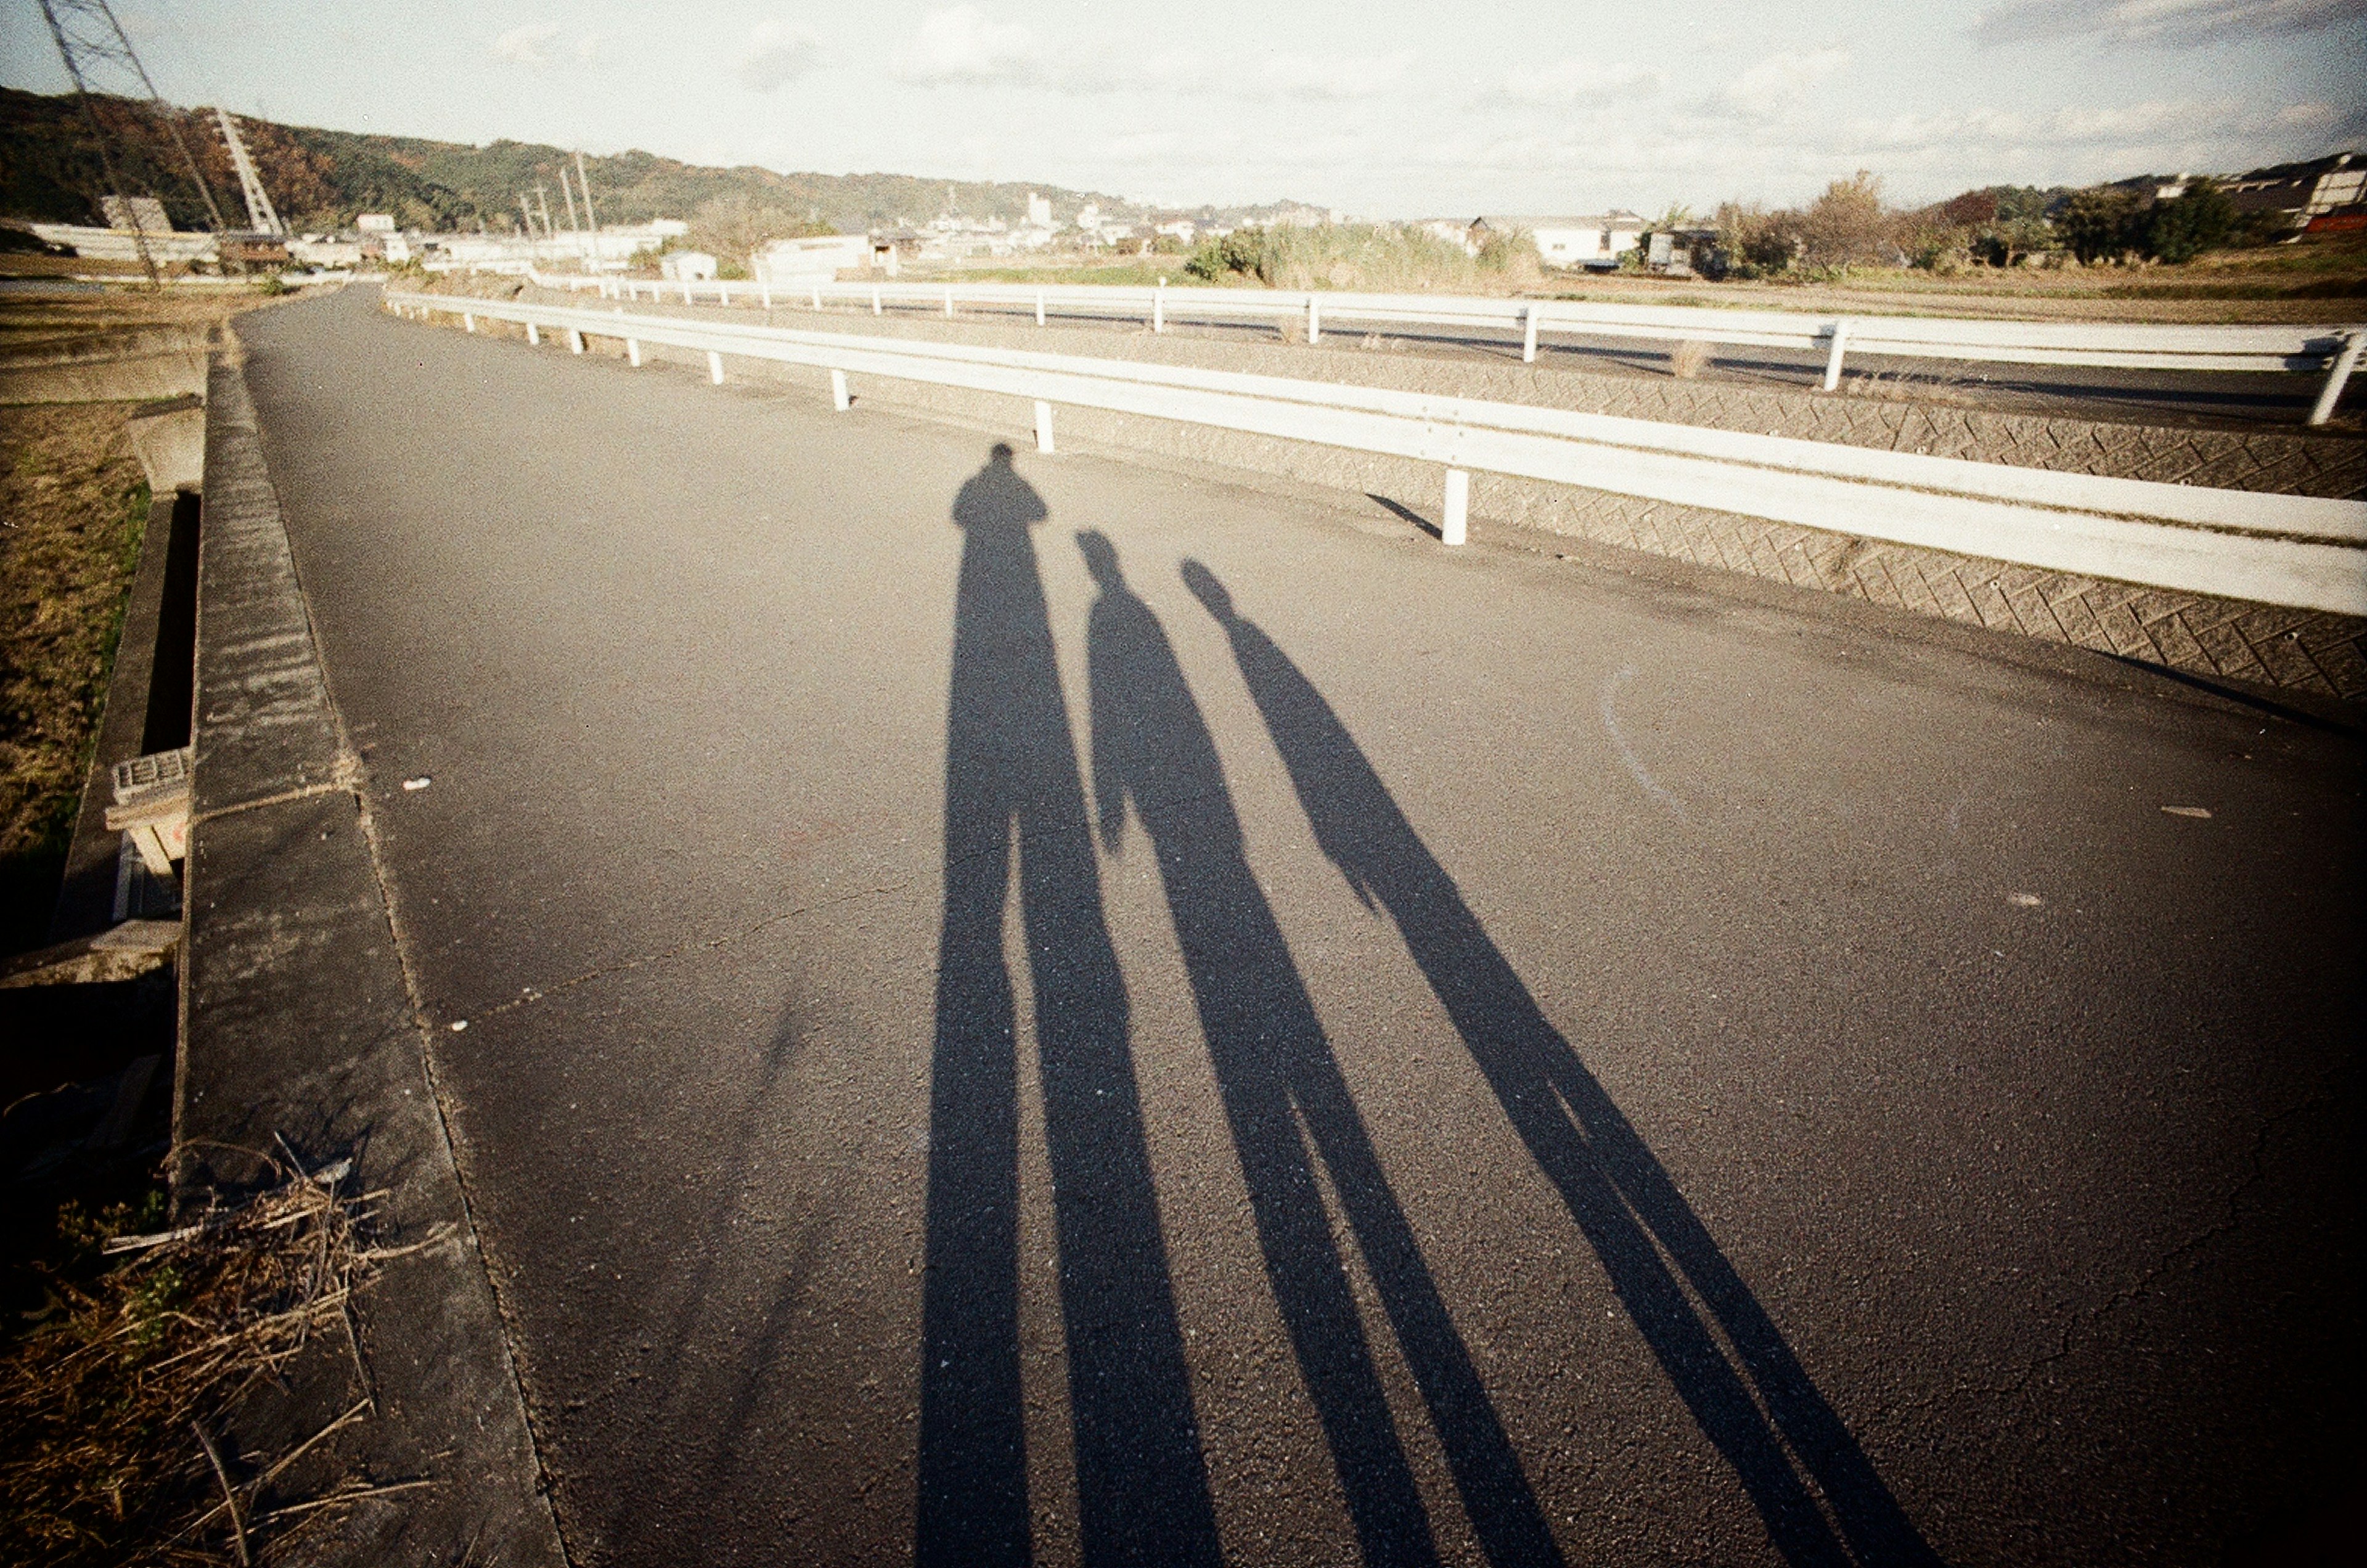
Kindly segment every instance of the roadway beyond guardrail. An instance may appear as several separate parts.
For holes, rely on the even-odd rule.
[[[1309,342],[1319,342],[1325,325],[1421,324],[1520,331],[1525,362],[1535,362],[1541,333],[1826,350],[1825,390],[1837,388],[1848,350],[1906,357],[2135,370],[2327,373],[2308,423],[2322,425],[2330,418],[2367,343],[2367,325],[2238,326],[2052,322],[1913,317],[1823,318],[1791,312],[1426,295],[1196,288],[970,284],[669,281],[529,273],[538,287],[598,291],[605,299],[733,303],[734,299],[765,308],[798,300],[819,311],[830,301],[868,303],[876,315],[892,305],[940,308],[949,316],[961,305],[1033,310],[1039,326],[1050,314],[1142,320],[1160,332],[1170,319],[1251,317],[1303,318]]]
[[[1223,371],[787,329],[571,307],[389,292],[384,306],[406,316],[458,315],[469,331],[481,319],[563,333],[579,354],[588,335],[622,340],[634,365],[645,343],[704,353],[719,384],[727,355],[828,369],[837,407],[850,406],[849,376],[869,375],[1033,400],[1039,450],[1053,451],[1053,407],[1067,404],[1438,463],[1446,468],[1442,537],[1449,546],[1465,542],[1469,470],[1519,476],[2093,577],[2343,615],[2367,615],[2367,502],[2220,490],[2028,468],[1500,402]]]

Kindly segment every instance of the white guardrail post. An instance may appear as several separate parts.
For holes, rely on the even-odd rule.
[[[1044,290],[1038,289],[1036,294],[1035,304],[1036,324],[1039,327],[1046,325],[1046,298]]]
[[[1048,455],[1055,454],[1052,405],[1045,400],[1036,400],[1034,403],[1035,432],[1036,449],[1039,454]]]
[[[1151,325],[1154,333],[1162,333],[1164,329],[1164,303],[1166,286],[1166,279],[1162,276],[1158,279],[1152,300]]]
[[[536,322],[530,321],[526,323],[527,327],[527,341],[530,346],[538,346],[540,342],[539,329]]]
[[[948,319],[952,319],[955,314],[954,294],[951,286],[944,288],[944,315]]]
[[[572,327],[568,329],[567,339],[571,353],[580,355],[585,352],[585,344],[582,330]]]
[[[1467,538],[1469,473],[1486,472],[1727,513],[2084,576],[2345,615],[2367,615],[2367,502],[2226,490],[2091,475],[1345,383],[1105,358],[545,305],[390,292],[385,307],[407,319],[470,314],[525,326],[532,342],[547,328],[654,343],[708,355],[711,380],[721,383],[724,355],[933,385],[1202,426],[1412,460],[1448,470],[1441,539]],[[2322,329],[2305,339],[2311,367],[2324,367],[2330,346]],[[983,296],[1019,307],[1027,293],[1014,288]],[[2246,328],[2244,353],[2278,339]]]
[[[1319,300],[1310,293],[1307,302],[1307,337],[1309,344],[1315,344],[1320,342],[1320,314]]]
[[[847,412],[852,406],[851,395],[845,371],[834,368],[830,371],[833,409],[838,412]]]
[[[1528,305],[1524,312],[1525,322],[1523,358],[1523,363],[1535,363],[1537,354],[1538,333],[1538,305],[1534,302]]]
[[[1837,389],[1842,370],[1843,359],[1851,323],[1846,320],[1836,320],[1830,330],[1830,345],[1821,389],[1830,392]]]
[[[875,285],[872,290],[872,311],[875,316],[879,316],[883,314],[882,296],[880,288]]]
[[[2332,366],[2309,417],[2308,423],[2314,426],[2327,423],[2337,407],[2348,379],[2356,368],[2363,345],[2367,344],[2367,332],[2354,331],[2345,334],[2344,345]]]

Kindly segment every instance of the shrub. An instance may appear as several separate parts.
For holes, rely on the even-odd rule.
[[[2139,227],[2145,218],[2145,204],[2136,192],[2122,186],[2098,186],[2073,192],[2053,225],[2066,247],[2084,265],[2118,261],[2138,247]]]
[[[1747,279],[1772,276],[1790,268],[1801,247],[1800,214],[1787,210],[1771,211],[1757,204],[1728,201],[1718,208],[1715,220],[1733,276]]]
[[[2156,260],[2174,265],[2185,264],[2205,251],[2225,246],[2236,228],[2237,215],[2230,198],[2207,178],[2194,180],[2180,197],[2154,203],[2144,218],[2140,240],[2145,254]]]
[[[1808,267],[1842,268],[1886,260],[1897,250],[1892,239],[1893,221],[1882,204],[1880,178],[1863,168],[1849,179],[1833,181],[1799,218],[1799,257]]]
[[[1473,288],[1486,276],[1517,283],[1541,277],[1534,243],[1525,234],[1491,236],[1477,258],[1460,245],[1416,227],[1353,224],[1308,228],[1248,229],[1201,243],[1185,265],[1185,272],[1207,281],[1251,276],[1270,287],[1297,290],[1323,287],[1366,289]]]

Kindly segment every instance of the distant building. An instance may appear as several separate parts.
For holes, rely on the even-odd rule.
[[[869,238],[860,235],[829,235],[777,240],[762,248],[751,260],[751,272],[761,281],[775,287],[833,281],[840,270],[866,267],[873,251]]]
[[[1048,230],[1054,227],[1050,200],[1030,192],[1026,199],[1027,215],[1026,221],[1029,226]]]
[[[101,197],[101,209],[108,228],[120,231],[171,232],[173,226],[161,201],[153,197],[111,195]]]
[[[710,254],[691,250],[668,253],[661,258],[661,273],[663,277],[676,281],[707,281],[715,279],[718,273],[718,259]]]
[[[2239,212],[2285,212],[2296,227],[2320,231],[2367,228],[2367,162],[2355,152],[2347,152],[2311,161],[2257,169],[2221,183]]]
[[[362,234],[384,234],[395,232],[397,226],[394,218],[390,214],[365,213],[358,216],[356,220],[356,228]]]
[[[1650,225],[1640,215],[1620,209],[1601,214],[1569,216],[1482,215],[1468,225],[1468,242],[1475,251],[1490,237],[1526,231],[1533,238],[1545,265],[1560,268],[1591,267],[1601,269],[1616,265],[1618,255],[1638,244]]]
[[[869,263],[873,269],[893,278],[899,276],[904,260],[917,255],[923,242],[923,236],[911,228],[900,227],[873,231],[868,237]]]

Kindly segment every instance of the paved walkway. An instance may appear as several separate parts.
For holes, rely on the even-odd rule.
[[[405,957],[437,1035],[436,1073],[570,1550],[583,1563],[883,1562],[2218,1562],[2223,1546],[2320,1494],[2358,1418],[2346,1028],[2359,1006],[2359,742],[2278,722],[1849,605],[1797,607],[1483,547],[1450,556],[1400,521],[1093,458],[993,455],[990,436],[393,321],[354,292],[249,319],[250,378],[336,699],[365,757]]]

